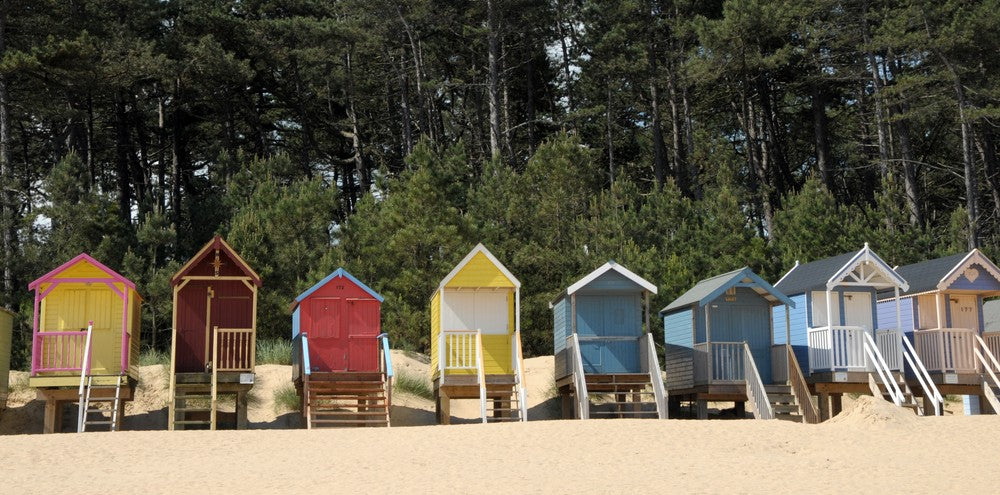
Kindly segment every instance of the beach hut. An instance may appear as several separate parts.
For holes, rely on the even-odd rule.
[[[220,415],[225,425],[242,429],[247,423],[247,394],[254,384],[256,337],[256,308],[261,279],[228,243],[216,235],[172,277],[173,299],[173,321],[168,412],[168,429],[204,428],[217,429]],[[235,397],[235,414],[223,414],[218,411],[219,395]]]
[[[737,417],[745,416],[745,402],[750,401],[756,419],[781,419],[811,423],[817,421],[806,382],[790,346],[775,342],[771,316],[772,310],[784,312],[797,305],[747,267],[740,269],[702,280],[660,311],[664,326],[666,350],[665,354],[667,378],[671,409],[677,410],[683,400],[696,404],[696,416],[702,420],[708,416],[708,402],[734,402]]]
[[[521,346],[519,304],[520,283],[500,261],[482,245],[478,244],[440,283],[431,298],[431,371],[438,422],[445,424],[450,423],[450,399],[479,399],[481,421],[527,421]]]
[[[3,308],[0,308],[0,415],[6,409],[7,399],[9,391],[9,376],[12,347],[12,339],[13,313]]]
[[[777,310],[773,311],[775,344],[791,344],[806,376],[811,391],[819,397],[820,421],[840,412],[843,393],[860,393],[886,397],[898,406],[917,408],[915,394],[909,391],[904,379],[904,358],[915,363],[920,360],[915,354],[907,351],[902,332],[898,328],[881,326],[876,308],[878,291],[889,291],[895,294],[909,289],[908,282],[866,245],[861,250],[802,264],[797,264],[775,284],[775,288],[788,296],[795,304],[791,311]],[[898,302],[893,310],[899,312]]]
[[[652,335],[649,331],[649,296],[657,292],[656,286],[613,261],[609,261],[560,293],[550,304],[553,316],[556,385],[562,400],[562,416],[567,419],[573,413],[580,419],[609,414],[618,417],[667,417],[662,377]],[[612,396],[611,410],[592,410],[591,394]]]
[[[302,400],[302,414],[307,428],[330,426],[390,426],[392,365],[387,334],[381,333],[380,306],[384,298],[345,270],[339,268],[296,298],[292,305],[293,379]]]
[[[132,399],[136,382],[140,339],[140,316],[141,300],[134,283],[99,262],[84,252],[29,284],[29,290],[34,291],[34,308],[31,361],[29,383],[45,401],[44,432],[59,432],[62,428],[62,414],[65,403],[78,403],[76,431],[84,431],[89,427],[106,427],[113,431],[118,430],[124,413],[124,402]]]
[[[917,355],[924,365],[931,381],[941,394],[953,394],[976,398],[970,404],[983,411],[1000,410],[995,391],[1000,387],[997,376],[1000,371],[996,356],[1000,353],[1000,332],[986,332],[983,310],[983,299],[1000,295],[1000,269],[978,249],[968,252],[899,267],[895,270],[909,282],[909,288],[899,293],[900,314],[897,320],[895,293],[881,292],[878,307],[879,322],[886,326],[899,328],[911,341]],[[909,379],[912,389],[919,391],[924,389],[916,379],[920,374]],[[933,406],[932,396],[924,396],[926,410]]]

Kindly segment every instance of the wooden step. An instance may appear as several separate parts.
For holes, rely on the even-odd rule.
[[[778,404],[772,404],[772,409],[774,413],[798,413],[800,409],[798,405]]]
[[[795,414],[781,413],[777,413],[773,416],[778,420],[790,421],[793,422],[802,423],[803,419],[801,415]]]
[[[384,416],[388,413],[385,410],[381,411],[367,411],[363,412],[351,411],[311,411],[311,415],[315,418],[319,416]]]
[[[386,420],[358,419],[354,420],[348,419],[317,419],[310,422],[317,424],[384,424],[388,422]]]

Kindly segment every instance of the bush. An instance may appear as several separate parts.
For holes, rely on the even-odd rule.
[[[427,381],[417,376],[412,375],[408,373],[400,371],[395,373],[393,380],[393,388],[395,392],[406,394],[430,400],[434,398],[430,385]]]
[[[256,365],[270,364],[287,365],[291,365],[292,349],[292,344],[290,340],[280,339],[262,339],[257,341],[256,360]]]
[[[139,360],[139,366],[146,366],[159,365],[170,366],[170,356],[166,351],[162,351],[150,348],[147,348],[140,353]]]
[[[287,384],[274,391],[274,405],[275,413],[279,414],[286,411],[296,411],[300,410],[301,401],[293,385]]]

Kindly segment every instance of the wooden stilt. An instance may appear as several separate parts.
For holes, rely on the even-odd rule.
[[[708,413],[707,400],[702,399],[698,399],[696,402],[696,415],[697,419],[708,419]]]
[[[830,404],[829,393],[825,392],[820,392],[818,397],[820,420],[822,422],[830,419]]]
[[[746,410],[745,401],[735,401],[734,406],[735,416],[742,419],[746,417]]]
[[[49,398],[45,403],[43,433],[57,433],[61,431],[62,411],[63,402],[58,400]]]
[[[843,393],[830,394],[831,406],[831,416],[835,416],[839,414],[842,410],[842,403]]]
[[[561,419],[571,419],[575,417],[573,410],[573,402],[570,394],[568,390],[560,391],[561,415]]]
[[[439,402],[440,400],[440,414],[439,423],[446,425],[450,424],[450,400],[448,396],[443,392],[441,392]]]
[[[248,390],[241,390],[237,392],[236,405],[236,429],[241,430],[246,429],[248,425]]]

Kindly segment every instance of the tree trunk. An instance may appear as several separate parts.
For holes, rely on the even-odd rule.
[[[994,215],[1000,218],[1000,165],[998,162],[995,145],[995,137],[990,125],[981,125],[976,142],[985,170],[985,177],[990,190],[994,205]]]
[[[158,121],[158,127],[157,131],[158,135],[157,170],[157,194],[156,203],[159,211],[164,213],[166,206],[166,145],[166,138],[167,132],[165,126],[165,107],[163,95],[157,97]]]
[[[557,30],[560,42],[563,74],[565,79],[568,110],[571,113],[575,110],[572,86],[572,76],[570,66],[570,57],[566,39],[568,35],[565,29],[564,22],[564,10],[562,4],[562,0],[556,0],[557,18]]]
[[[923,213],[920,205],[918,184],[908,123],[905,119],[901,118],[895,123],[896,131],[900,146],[900,155],[903,163],[902,166],[903,172],[905,197],[911,225],[918,228],[922,228],[923,224]],[[905,109],[900,109],[900,114],[905,113]]]
[[[171,192],[171,216],[175,229],[180,230],[181,222],[181,190],[182,170],[184,158],[184,127],[182,106],[180,100],[180,78],[174,80],[174,87],[172,132],[172,162],[171,173],[172,177]],[[177,243],[177,254],[180,255],[180,243]]]
[[[882,180],[886,179],[889,171],[888,164],[890,156],[888,149],[888,143],[887,139],[888,131],[885,119],[885,112],[882,97],[883,82],[878,72],[878,66],[874,54],[870,49],[866,49],[865,56],[867,60],[873,85],[873,97],[875,104],[875,115],[879,155],[879,168]],[[870,46],[871,40],[869,32],[867,16],[869,1],[865,0],[862,9],[862,20],[861,25],[864,46]]]
[[[400,106],[402,126],[402,135],[404,148],[402,155],[407,156],[412,152],[413,146],[412,121],[411,113],[409,105],[409,81],[407,72],[405,69],[405,54],[401,50],[400,57],[400,64],[398,72],[398,77],[400,88]]]
[[[13,293],[13,284],[12,269],[14,241],[14,217],[13,213],[14,205],[11,195],[14,185],[13,165],[11,161],[11,141],[9,107],[9,98],[6,75],[0,71],[0,219],[2,234],[2,274],[5,306],[9,303],[8,299]],[[6,42],[7,6],[4,1],[0,6],[0,59],[5,55]]]
[[[612,120],[612,89],[609,80],[606,86],[606,95],[607,99],[606,104],[606,141],[608,158],[609,176],[610,183],[613,184],[615,179],[614,152]]]
[[[498,16],[494,0],[487,0],[488,30],[488,92],[490,139],[490,150],[492,158],[499,158],[501,154],[500,143],[501,138],[499,88],[499,67]]]
[[[829,125],[826,113],[826,108],[827,98],[825,92],[820,88],[814,85],[812,93],[812,107],[816,153],[815,153],[817,168],[819,172],[822,183],[826,186],[827,190],[832,192],[834,190],[833,175],[831,169],[830,147],[829,134]]]
[[[130,134],[123,93],[120,89],[114,96],[115,130],[116,134],[115,143],[115,159],[119,213],[122,222],[127,225],[131,225],[131,205],[132,201],[130,173]]]
[[[653,145],[654,173],[657,189],[662,188],[664,181],[664,172],[666,168],[666,158],[665,145],[662,133],[659,103],[659,86],[657,80],[658,73],[657,54],[657,48],[652,34],[648,47],[650,96],[651,102],[652,137]],[[674,163],[674,173],[677,181],[681,183],[682,168],[679,162]]]

